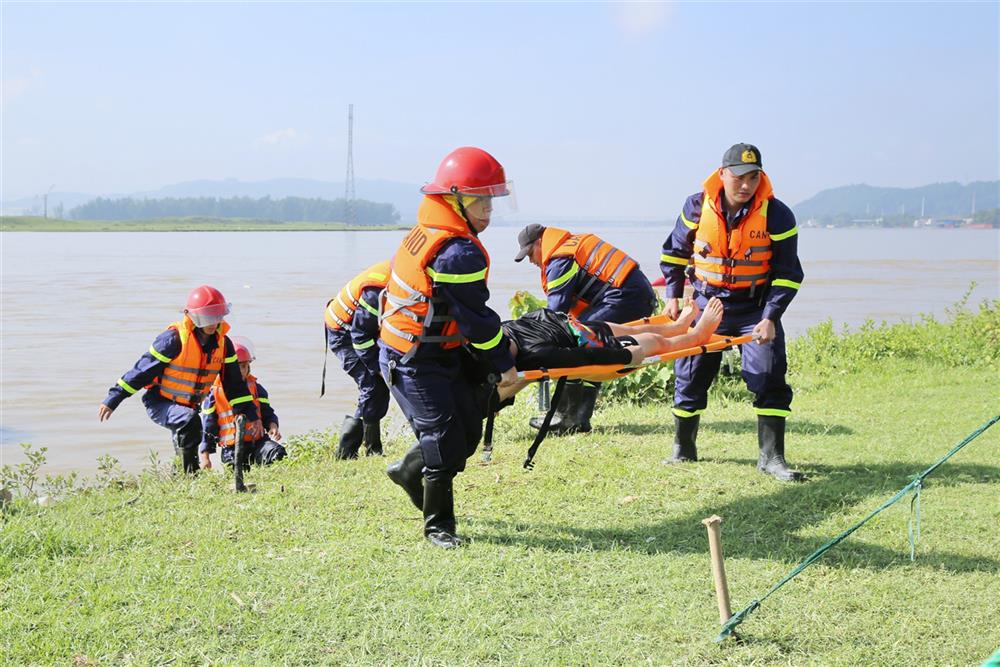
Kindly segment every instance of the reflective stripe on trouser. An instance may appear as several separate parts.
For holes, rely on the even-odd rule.
[[[382,419],[387,413],[389,402],[389,391],[381,377],[376,373],[369,370],[351,344],[351,340],[348,335],[345,342],[336,347],[331,348],[340,361],[343,369],[354,381],[358,388],[359,393],[357,407],[353,416],[366,421],[376,421]]]
[[[742,364],[742,376],[749,390],[755,394],[754,408],[787,412],[793,397],[792,389],[785,380],[787,365],[784,332],[780,321],[775,324],[776,333],[775,340],[765,345],[750,343],[741,346]],[[675,383],[674,406],[677,410],[694,413],[706,408],[708,391],[720,368],[722,353],[707,353],[675,360]],[[728,305],[717,333],[725,335],[738,335],[749,334],[762,318],[762,311],[758,309],[747,310],[736,307],[732,308]],[[703,309],[708,300],[703,295],[696,294],[696,301]]]
[[[450,478],[465,468],[466,459],[474,454],[482,435],[483,416],[475,401],[475,391],[461,371],[458,352],[451,354],[396,366],[390,391],[408,420],[418,440],[424,460],[424,475],[429,478]],[[399,355],[383,347],[380,351],[380,365],[384,379],[389,378],[389,360],[399,361]]]

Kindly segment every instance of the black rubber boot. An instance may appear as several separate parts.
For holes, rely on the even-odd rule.
[[[201,425],[200,420],[196,415],[184,426],[173,434],[174,453],[181,458],[182,469],[185,474],[196,474],[200,468],[198,451],[201,440]]]
[[[375,455],[380,456],[384,455],[381,438],[380,425],[380,420],[370,422],[363,422],[363,441],[366,448],[366,455],[371,456]]]
[[[424,535],[433,545],[446,549],[451,549],[460,546],[462,542],[456,535],[456,521],[454,513],[453,484],[453,477],[447,476],[443,478],[425,478],[424,483],[424,500],[423,504],[424,522]]]
[[[781,481],[804,481],[805,477],[803,473],[788,468],[784,455],[785,417],[758,415],[758,435],[759,449],[758,470],[764,473],[769,474]]]
[[[599,385],[585,384],[581,382],[567,382],[563,390],[563,394],[550,423],[548,435],[563,435],[591,431],[590,417],[593,412],[599,390]],[[544,419],[544,415],[530,418],[529,425],[535,429],[540,429]]]
[[[396,484],[404,489],[412,502],[418,510],[422,510],[424,505],[423,469],[424,465],[423,456],[419,444],[415,444],[406,453],[403,458],[389,465],[386,471],[387,476]]]
[[[675,438],[671,457],[663,463],[671,464],[697,461],[696,441],[701,416],[682,417],[674,415],[675,427]]]
[[[335,455],[336,460],[354,459],[358,458],[358,452],[362,442],[363,436],[363,422],[359,419],[350,416],[346,416],[342,426],[339,445]]]

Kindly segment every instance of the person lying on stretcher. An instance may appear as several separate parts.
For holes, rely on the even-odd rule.
[[[718,327],[723,315],[723,304],[718,298],[711,298],[698,320],[699,307],[689,299],[676,321],[668,324],[626,325],[600,321],[579,321],[572,316],[545,308],[532,311],[515,320],[502,322],[503,332],[511,342],[511,351],[518,371],[601,365],[638,365],[647,357],[698,346],[708,342]],[[530,384],[527,380],[519,380],[513,384],[499,387],[499,397],[502,402]]]

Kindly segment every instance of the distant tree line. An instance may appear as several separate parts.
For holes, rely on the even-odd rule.
[[[234,218],[294,222],[335,222],[344,223],[348,221],[347,199],[328,200],[316,198],[288,197],[282,199],[241,197],[225,198],[204,197],[141,199],[130,198],[116,199],[98,198],[69,210],[69,218],[79,220],[136,220],[181,217]],[[400,216],[394,205],[363,200],[353,200],[354,222],[363,225],[391,225],[400,223]]]

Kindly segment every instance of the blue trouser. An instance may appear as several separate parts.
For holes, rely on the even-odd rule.
[[[618,323],[624,323],[650,316],[655,310],[657,303],[655,293],[648,280],[637,267],[629,275],[620,288],[608,290],[602,298],[596,303],[591,305],[578,316],[579,321],[600,321]]]
[[[345,332],[331,332],[328,328],[327,337],[329,348],[341,362],[342,368],[355,382],[359,391],[357,407],[353,416],[367,422],[377,422],[387,414],[389,402],[389,391],[379,374],[370,370],[354,349],[349,335]]]
[[[146,391],[142,396],[142,400],[148,415],[154,423],[168,429],[174,434],[182,430],[194,432],[196,425],[199,442],[201,435],[201,422],[198,411],[191,407],[185,406],[165,398],[155,388]]]
[[[776,335],[772,342],[762,345],[751,343],[741,345],[742,376],[749,390],[755,394],[754,407],[758,414],[777,416],[788,416],[793,395],[792,389],[785,380],[787,365],[784,330],[779,319],[775,324]],[[722,353],[716,352],[676,359],[675,366],[674,414],[684,417],[700,413],[707,405],[708,390],[719,371]],[[762,310],[755,302],[724,301],[725,310],[717,334],[733,336],[749,334],[763,317]],[[707,297],[696,292],[695,301],[702,309],[708,301]]]
[[[250,463],[260,465],[268,465],[285,457],[287,453],[283,445],[269,438],[265,437],[253,443],[249,443],[249,454],[248,459]],[[223,464],[230,465],[235,465],[235,446],[220,447],[220,458]]]
[[[416,435],[424,460],[423,474],[430,479],[449,479],[465,468],[466,460],[474,454],[482,435],[483,414],[475,399],[475,390],[462,371],[459,355],[460,351],[423,360],[412,360],[405,364],[399,364],[401,355],[382,346],[379,359],[382,375]],[[397,365],[390,371],[390,361]]]

